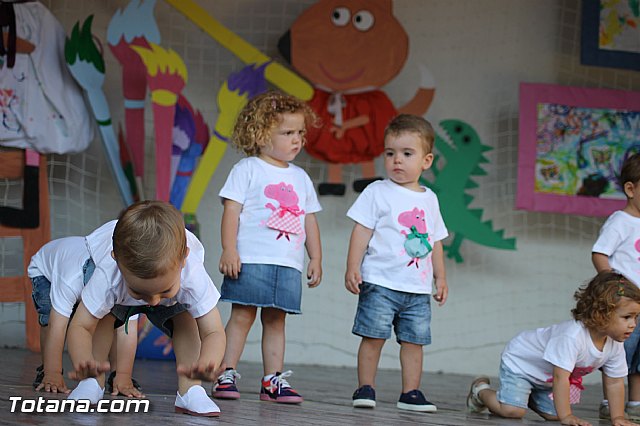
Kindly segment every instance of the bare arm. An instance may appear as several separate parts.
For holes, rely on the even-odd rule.
[[[69,319],[58,312],[52,307],[50,313],[46,341],[43,349],[44,367],[44,377],[41,384],[36,389],[37,391],[42,390],[55,393],[68,393],[69,391],[65,384],[62,372],[62,357],[66,332]]]
[[[432,256],[432,260],[436,290],[436,293],[433,298],[438,302],[440,306],[444,305],[448,297],[448,286],[446,277],[446,273],[444,261],[444,252],[441,240],[434,243]]]
[[[592,262],[597,272],[599,272],[611,270],[611,267],[609,263],[609,258],[607,255],[600,253],[592,252]]]
[[[319,229],[316,216],[315,214],[307,214],[305,218],[306,247],[309,258],[309,264],[307,270],[308,286],[312,288],[317,286],[320,284],[322,277],[322,250]]]
[[[603,382],[609,402],[611,421],[613,426],[618,426],[635,425],[635,423],[625,420],[624,410],[625,400],[625,395],[624,378],[612,378],[603,373]]]
[[[220,371],[226,345],[226,336],[219,312],[217,308],[213,308],[210,312],[196,319],[201,341],[201,345],[200,354],[198,359],[192,366],[182,365],[177,365],[177,373],[192,379],[197,379],[214,382],[217,378]]]
[[[590,426],[590,423],[583,420],[574,415],[573,415],[570,404],[570,384],[569,380],[570,372],[556,366],[554,366],[553,373],[553,399],[558,418],[563,425],[567,425]]]
[[[363,258],[371,238],[373,234],[373,230],[365,227],[359,223],[355,223],[351,236],[349,245],[347,261],[347,270],[345,276],[345,286],[350,293],[359,294],[360,290],[359,285],[362,283],[361,270],[360,270]]]
[[[128,397],[134,397],[141,398],[145,396],[137,389],[133,386],[132,377],[132,373],[137,346],[137,330],[138,320],[133,320],[129,319],[128,333],[124,332],[126,327],[122,326],[115,330],[116,360],[116,375],[113,384],[112,396],[120,393]]]
[[[234,279],[237,279],[241,269],[241,261],[237,249],[237,238],[240,213],[242,209],[242,204],[225,198],[224,205],[224,209],[221,224],[221,240],[223,251],[220,259],[219,268],[221,273]]]
[[[68,348],[74,370],[69,373],[70,379],[81,380],[91,377],[95,377],[109,370],[109,362],[98,363],[93,356],[93,345],[92,341],[99,319],[95,317],[90,313],[82,302],[80,302],[72,319],[67,333],[68,341]]]

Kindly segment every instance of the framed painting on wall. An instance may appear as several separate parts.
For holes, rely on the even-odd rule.
[[[626,198],[618,181],[621,166],[624,160],[640,150],[640,92],[599,89],[542,84],[520,83],[520,96],[518,178],[516,208],[526,210],[563,213],[590,216],[606,216],[624,207]]]
[[[587,65],[630,69],[635,70],[640,70],[640,3],[636,0],[621,0],[617,1],[603,0],[582,0],[581,46],[581,63]]]

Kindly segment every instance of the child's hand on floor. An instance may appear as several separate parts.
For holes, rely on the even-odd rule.
[[[110,371],[110,365],[108,361],[102,362],[98,362],[92,359],[93,360],[82,361],[74,365],[74,371],[69,372],[68,377],[71,379],[80,381],[89,378],[93,378],[97,377],[101,374]]]
[[[36,391],[44,390],[46,392],[59,393],[63,393],[68,394],[70,391],[65,384],[64,379],[62,373],[58,373],[50,374],[45,371],[45,374],[43,379],[36,389]]]
[[[115,376],[113,382],[113,390],[111,394],[112,396],[116,396],[119,394],[123,395],[127,397],[139,398],[143,398],[146,396],[141,392],[134,386],[130,375],[119,372]]]
[[[618,418],[612,420],[612,426],[638,426],[638,424],[626,419],[622,417],[618,417]]]
[[[214,362],[206,363],[195,362],[190,366],[182,364],[176,366],[177,373],[190,379],[198,379],[204,381],[215,382],[224,369],[223,366],[217,366]]]
[[[579,418],[572,414],[560,419],[560,421],[562,425],[583,426],[593,426],[589,422]]]

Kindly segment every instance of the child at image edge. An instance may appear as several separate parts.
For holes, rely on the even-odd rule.
[[[640,290],[620,273],[609,271],[600,273],[575,293],[576,307],[571,311],[574,319],[543,328],[522,332],[508,343],[501,356],[500,373],[500,387],[498,391],[491,390],[488,377],[478,377],[472,383],[467,400],[467,408],[473,412],[482,412],[487,408],[496,415],[508,418],[523,418],[528,407],[547,420],[558,420],[564,425],[590,426],[590,423],[573,415],[571,405],[579,402],[582,388],[582,376],[600,368],[603,372],[603,381],[609,397],[611,422],[615,426],[636,425],[624,417],[624,379],[627,373],[623,343],[633,333],[640,310]]]
[[[619,272],[636,285],[640,287],[640,154],[636,153],[627,158],[623,163],[619,180],[627,199],[626,207],[611,214],[602,227],[599,236],[592,249],[592,262],[598,272],[613,269]],[[626,405],[626,412],[630,419],[640,422],[640,326],[636,328],[630,338],[624,342],[628,371],[629,401]],[[609,418],[608,401],[605,399],[600,406],[600,418]]]
[[[221,300],[232,303],[231,315],[226,327],[227,342],[224,363],[227,368],[214,385],[212,394],[215,398],[238,399],[240,395],[235,381],[240,376],[235,369],[240,358],[250,329],[260,307],[260,317],[262,324],[262,351],[264,375],[261,382],[260,400],[282,403],[300,403],[304,400],[289,384],[286,379],[292,371],[283,372],[285,345],[285,314],[301,314],[301,274],[303,269],[305,244],[309,258],[307,270],[308,286],[315,287],[320,284],[322,273],[321,263],[322,257],[320,237],[315,213],[321,210],[312,182],[304,170],[291,163],[300,152],[305,142],[306,125],[315,125],[317,120],[311,109],[303,102],[290,96],[273,91],[252,98],[238,116],[233,133],[233,144],[248,156],[234,166],[219,194],[224,205],[221,229],[222,253],[219,268],[224,275]]]
[[[392,326],[400,346],[400,358],[402,369],[402,392],[396,407],[405,410],[435,413],[437,407],[427,400],[419,389],[422,372],[423,346],[430,343],[431,299],[432,287],[435,279],[436,293],[433,298],[442,305],[446,302],[448,291],[441,240],[449,236],[439,209],[437,197],[431,190],[418,184],[421,174],[431,166],[434,158],[432,152],[435,134],[431,125],[421,117],[403,114],[393,119],[386,128],[384,136],[384,165],[388,178],[368,185],[346,214],[355,221],[349,245],[345,283],[347,290],[360,296],[352,332],[362,337],[358,353],[358,388],[352,396],[354,407],[375,407],[375,378],[382,347],[391,334]]]
[[[42,365],[36,369],[36,378],[32,384],[37,391],[69,393],[62,374],[62,360],[66,333],[70,318],[80,300],[82,290],[92,275],[95,267],[86,246],[84,237],[74,236],[57,239],[49,242],[42,247],[32,256],[27,272],[32,282],[32,294],[40,325],[40,338],[42,354]],[[115,331],[117,342],[116,371],[112,372],[107,387],[111,387],[112,395],[120,394],[129,397],[144,397],[136,381],[131,377],[137,344],[137,316],[131,318],[131,333],[125,333],[122,326]]]
[[[200,416],[218,416],[220,411],[201,385],[201,380],[212,381],[218,376],[225,346],[225,335],[217,305],[219,294],[204,267],[204,248],[195,236],[186,229],[181,213],[168,203],[157,201],[142,201],[132,205],[122,212],[117,221],[108,222],[86,237],[86,243],[96,267],[92,277],[82,291],[80,303],[70,325],[68,333],[68,347],[74,370],[70,377],[81,381],[74,392],[73,399],[88,399],[95,404],[101,397],[103,374],[110,367],[106,361],[113,328],[124,324],[126,330],[130,316],[143,312],[151,322],[172,339],[178,374],[178,391],[175,402],[175,412]]]

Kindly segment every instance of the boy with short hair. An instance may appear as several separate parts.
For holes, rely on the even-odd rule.
[[[74,369],[70,377],[81,381],[69,398],[90,399],[95,403],[98,388],[104,379],[103,374],[108,368],[107,357],[110,335],[107,330],[126,323],[132,314],[145,313],[149,320],[172,339],[176,358],[178,377],[178,391],[175,403],[175,412],[201,416],[218,416],[220,411],[201,385],[201,380],[214,381],[217,377],[225,348],[225,334],[216,304],[220,295],[204,267],[204,248],[195,236],[186,229],[181,213],[168,203],[157,201],[144,201],[132,205],[121,214],[118,220],[107,223],[86,237],[87,246],[97,266],[94,274],[82,293],[82,299],[69,329],[69,349]]]
[[[432,126],[424,119],[415,115],[402,114],[392,120],[385,130],[384,165],[389,178],[369,184],[346,214],[356,222],[350,240],[345,285],[349,292],[360,295],[352,333],[362,337],[358,355],[358,387],[353,396],[353,407],[375,407],[375,379],[381,350],[393,327],[401,347],[400,356],[402,368],[402,393],[396,407],[406,410],[425,412],[436,412],[436,406],[427,400],[419,388],[422,371],[423,347],[431,342],[430,327],[431,314],[430,301],[434,279],[436,290],[434,298],[441,306],[446,302],[448,291],[441,240],[447,237],[448,233],[440,213],[437,197],[431,190],[420,185],[419,178],[433,163],[432,151],[435,135]]]

